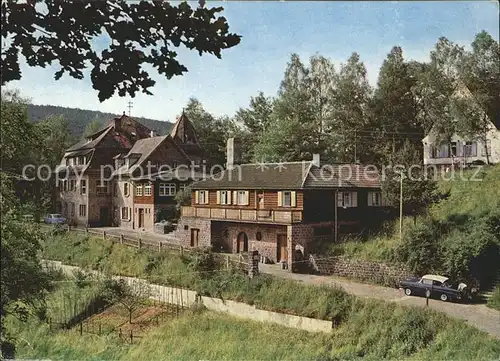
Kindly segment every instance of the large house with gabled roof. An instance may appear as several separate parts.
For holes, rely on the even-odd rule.
[[[380,176],[377,170],[358,164],[321,164],[318,154],[312,161],[250,164],[234,164],[232,143],[231,139],[228,143],[227,169],[192,184],[192,206],[183,207],[177,229],[173,233],[186,247],[215,246],[229,252],[238,253],[256,250],[272,262],[283,262],[289,265],[306,256],[318,242],[334,242],[342,232],[355,232],[382,218],[385,209],[381,191]]]

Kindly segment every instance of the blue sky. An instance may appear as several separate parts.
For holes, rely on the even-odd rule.
[[[358,52],[367,69],[369,82],[375,86],[379,68],[387,54],[394,45],[402,46],[405,57],[417,60],[426,60],[437,39],[443,36],[461,45],[468,46],[478,31],[487,30],[497,41],[499,37],[499,10],[497,1],[397,2],[263,2],[229,2],[219,3],[207,1],[210,6],[222,5],[231,30],[243,36],[240,45],[223,52],[222,59],[187,51],[179,51],[179,61],[190,69],[186,75],[167,80],[153,74],[157,83],[153,90],[154,96],[139,94],[134,99],[115,97],[100,104],[88,78],[82,81],[64,75],[58,82],[53,79],[54,69],[30,68],[23,64],[23,79],[9,84],[8,88],[17,88],[35,104],[49,104],[118,113],[125,111],[128,100],[133,102],[132,115],[172,121],[180,113],[190,97],[197,97],[207,110],[216,115],[233,115],[237,109],[248,105],[250,97],[262,91],[268,95],[275,95],[291,53],[298,53],[302,60],[307,62],[309,57],[317,53],[332,59],[338,66],[348,58],[352,52]]]

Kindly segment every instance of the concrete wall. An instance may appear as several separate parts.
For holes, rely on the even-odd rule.
[[[189,307],[200,301],[207,309],[218,312],[226,313],[230,315],[245,319],[262,322],[269,322],[292,328],[313,332],[322,332],[329,333],[332,329],[332,323],[328,321],[262,310],[256,308],[255,306],[229,300],[225,300],[203,296],[199,297],[195,291],[147,283],[147,281],[137,278],[118,276],[114,276],[113,279],[123,279],[129,286],[133,287],[135,283],[140,282],[148,284],[152,293],[150,298],[164,302],[181,305],[185,307]],[[45,264],[53,268],[62,269],[65,274],[72,274],[74,270],[82,270],[81,268],[72,266],[64,265],[60,262],[49,261],[45,261]],[[100,275],[95,271],[90,271],[89,273]]]

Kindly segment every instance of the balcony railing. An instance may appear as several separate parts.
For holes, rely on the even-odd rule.
[[[282,210],[265,210],[245,209],[223,208],[208,208],[184,206],[181,210],[181,215],[185,217],[195,217],[208,218],[216,220],[232,220],[254,222],[285,223],[300,223],[302,220],[302,211]]]

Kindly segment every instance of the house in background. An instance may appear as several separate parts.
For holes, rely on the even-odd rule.
[[[188,118],[183,110],[181,116],[177,118],[177,120],[172,129],[170,134],[172,138],[175,142],[186,154],[194,163],[196,165],[202,164],[202,162],[208,157],[204,153],[204,151],[199,142],[198,139],[195,128],[191,122]]]
[[[173,233],[184,245],[194,247],[215,245],[227,251],[235,253],[257,250],[261,255],[274,262],[283,262],[289,265],[293,262],[307,256],[309,251],[322,242],[333,242],[342,231],[359,231],[379,218],[384,212],[379,173],[361,165],[355,164],[339,164],[323,167],[317,154],[312,161],[237,165],[234,156],[234,142],[228,141],[227,169],[221,173],[195,183],[191,186],[192,192],[192,206],[183,207],[177,229]]]
[[[128,152],[138,140],[151,136],[151,130],[126,115],[115,118],[104,128],[93,134],[88,136],[68,149],[56,170],[59,176],[58,193],[59,193],[57,210],[61,212],[71,223],[81,225],[95,225],[110,226],[112,221],[112,184],[108,181],[101,182],[101,166],[113,165],[113,157],[118,154]],[[111,173],[112,169],[107,169],[104,175],[108,177]]]
[[[500,163],[500,131],[488,117],[483,111],[481,115],[485,120],[487,125],[486,130],[482,135],[465,139],[456,134],[451,137],[450,142],[438,142],[439,136],[433,127],[429,133],[422,141],[424,150],[424,165],[448,168],[454,166],[464,167],[475,164],[495,164]],[[462,84],[456,91],[455,96],[470,99],[471,103],[475,101],[469,90]]]

